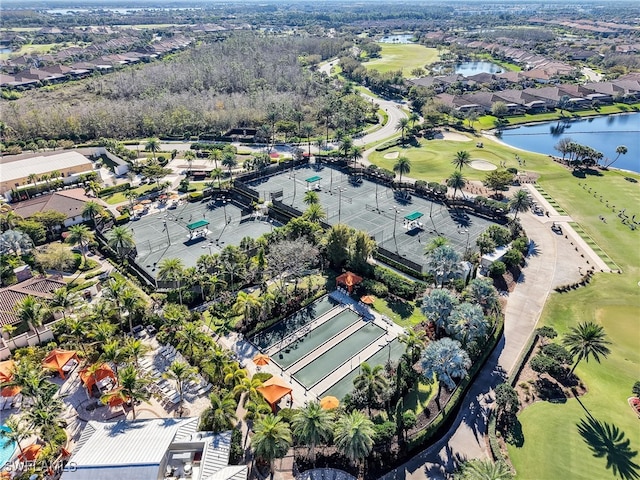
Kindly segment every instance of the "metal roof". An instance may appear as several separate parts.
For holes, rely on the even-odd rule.
[[[57,170],[66,174],[65,170],[71,168],[83,165],[88,165],[88,171],[92,168],[91,161],[83,155],[74,151],[66,151],[58,154],[46,156],[38,156],[25,159],[0,163],[0,171],[3,182],[9,181],[28,177],[32,173],[38,176],[47,173]]]
[[[151,419],[103,423],[92,421],[88,423],[70,460],[75,468],[63,474],[64,480],[110,480],[116,478],[120,480],[153,480],[157,478],[160,466],[171,444],[176,437],[183,438],[196,431],[198,418],[188,418],[180,419],[167,418],[163,419]]]

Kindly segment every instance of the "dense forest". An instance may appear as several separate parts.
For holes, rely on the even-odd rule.
[[[220,133],[231,127],[276,125],[266,117],[278,120],[290,120],[300,124],[302,120],[319,124],[331,116],[347,116],[354,126],[362,122],[367,113],[356,99],[350,98],[338,102],[328,93],[334,90],[321,75],[303,67],[305,58],[326,59],[343,49],[344,39],[289,37],[275,37],[240,31],[223,42],[204,44],[161,61],[68,85],[28,92],[20,100],[4,103],[2,117],[17,141],[36,138],[84,140],[102,137],[124,138],[160,135],[190,136],[205,133]],[[331,115],[322,112],[328,101],[331,105]]]

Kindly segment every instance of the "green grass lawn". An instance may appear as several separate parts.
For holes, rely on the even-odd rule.
[[[370,155],[369,160],[380,167],[391,170],[398,159],[387,159],[383,157],[387,154],[396,151],[400,152],[400,156],[406,156],[411,162],[411,171],[408,175],[413,178],[440,182],[449,177],[454,170],[451,160],[455,157],[456,152],[464,150],[469,152],[471,159],[482,159],[492,163],[498,167],[501,161],[505,161],[508,167],[519,168],[514,154],[516,150],[497,142],[485,138],[468,135],[469,141],[421,140],[419,147],[408,146],[404,147],[396,147],[380,152],[375,152]],[[520,157],[526,160],[526,170],[533,171],[543,169],[549,162],[548,156],[532,153],[525,153],[519,152]],[[486,176],[487,172],[476,170],[466,166],[462,171],[464,176],[469,180],[483,180]],[[483,142],[483,148],[475,147],[478,141]],[[562,168],[553,164],[552,166],[558,168]]]
[[[127,200],[128,199],[124,196],[126,192],[118,192],[108,196],[101,197],[105,202],[111,205],[118,204]],[[156,185],[154,182],[153,184],[140,186],[130,190],[140,195],[141,195],[153,189]]]
[[[434,48],[428,48],[422,45],[414,44],[398,44],[380,43],[381,48],[380,57],[362,64],[368,69],[375,69],[383,73],[391,71],[402,70],[404,77],[410,77],[410,72],[415,68],[422,68],[439,60],[438,50]]]
[[[374,305],[374,309],[379,313],[386,316],[391,319],[400,326],[409,328],[425,320],[424,316],[421,314],[420,309],[416,307],[415,302],[376,298]]]
[[[412,389],[404,398],[404,405],[405,411],[409,410],[413,410],[416,415],[418,415],[426,408],[433,397],[437,396],[438,387],[438,383],[434,382],[433,384],[419,383],[418,385],[418,389]]]
[[[542,177],[543,187],[578,223],[588,236],[622,268],[623,273],[598,273],[589,286],[564,294],[552,293],[541,318],[541,324],[553,326],[561,335],[580,321],[594,321],[604,326],[611,342],[611,355],[600,364],[593,361],[579,364],[576,372],[589,391],[579,400],[572,399],[563,404],[537,403],[529,407],[519,416],[524,437],[522,447],[509,446],[509,454],[520,479],[558,478],[589,479],[637,478],[640,470],[629,462],[639,463],[636,452],[640,449],[639,420],[627,403],[633,383],[640,378],[640,248],[640,232],[631,230],[620,222],[615,213],[577,183],[585,182],[618,209],[626,206],[628,214],[640,216],[640,185],[624,180],[628,174],[612,170],[600,176],[590,176],[585,179],[577,179],[567,172],[550,173]],[[592,415],[596,422],[583,437],[578,430],[578,423]],[[602,445],[611,447],[609,456],[596,457],[596,453],[604,453]],[[615,475],[613,465],[629,475]],[[618,428],[618,438],[606,433]],[[607,225],[600,222],[599,215],[607,217]]]
[[[8,53],[0,54],[0,59],[7,59],[11,56],[19,56],[37,53],[38,54],[43,54],[48,53],[57,47],[62,47],[64,44],[64,48],[77,46],[81,46],[80,44],[62,43],[52,43],[48,44],[26,44],[21,46],[18,50]]]

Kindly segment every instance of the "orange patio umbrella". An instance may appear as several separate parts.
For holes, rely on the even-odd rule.
[[[0,396],[5,397],[13,397],[20,393],[21,389],[21,387],[17,386],[6,386],[0,390]]]
[[[264,366],[270,363],[270,358],[268,355],[259,353],[253,357],[253,363],[258,366]]]
[[[32,461],[36,459],[39,455],[42,449],[42,445],[36,444],[32,444],[22,450],[22,453],[19,454],[18,457],[21,461]]]
[[[146,199],[139,202],[142,204],[147,205],[152,203],[152,201],[148,199]]]
[[[370,295],[366,295],[361,297],[361,301],[366,304],[371,305],[373,305],[375,301],[375,297]]]
[[[292,395],[292,388],[281,378],[274,376],[263,383],[262,387],[257,387],[257,391],[261,393],[265,399],[270,405],[274,413],[275,411],[277,402],[285,396],[288,395]]]
[[[339,401],[336,397],[332,396],[324,396],[320,401],[320,407],[326,410],[330,410],[334,409],[338,407],[340,403]]]
[[[139,204],[135,205],[133,207],[134,212],[135,211],[139,211],[144,209],[144,206]]]
[[[6,382],[10,381],[13,377],[13,373],[15,369],[15,362],[12,360],[8,360],[0,362],[0,383]]]

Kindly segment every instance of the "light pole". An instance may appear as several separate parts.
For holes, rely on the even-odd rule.
[[[338,192],[339,196],[338,215],[338,223],[340,223],[341,217],[341,195],[343,191],[344,191],[342,187],[337,187]]]
[[[396,234],[397,216],[402,210],[394,206],[390,208],[395,211],[393,212],[395,213],[394,218],[393,235],[396,248],[396,254],[398,254],[398,250]]]
[[[375,190],[376,208],[378,213],[380,213],[380,211],[378,201],[378,183],[376,180],[375,185]]]
[[[465,257],[467,256],[468,250],[469,238],[470,232],[468,228],[458,228],[458,233],[462,235],[462,234],[466,233],[467,237],[466,238],[465,253]]]
[[[163,220],[164,229],[166,232],[169,246],[171,245],[171,241],[170,236],[168,229],[168,225],[166,220]]]

